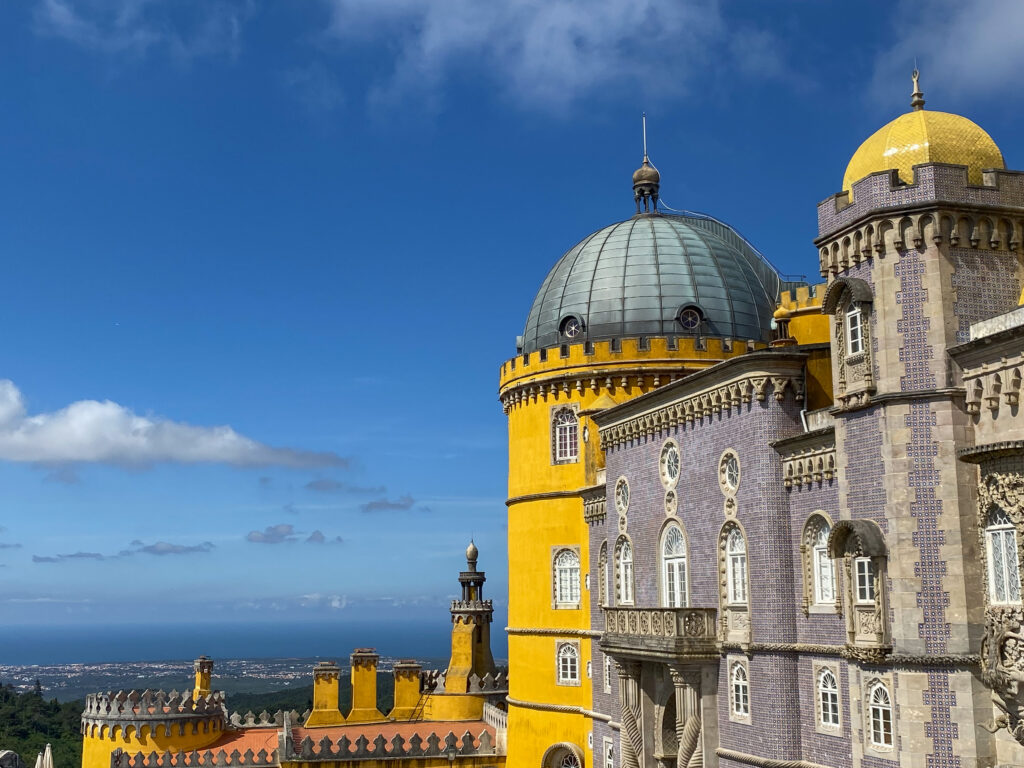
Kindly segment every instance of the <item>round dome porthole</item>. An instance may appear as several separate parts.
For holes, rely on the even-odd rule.
[[[575,338],[581,335],[583,331],[583,322],[577,317],[571,315],[563,319],[560,330],[563,336],[570,339]]]
[[[684,332],[689,333],[695,333],[699,331],[703,319],[703,315],[699,308],[692,306],[686,306],[680,310],[677,319]]]

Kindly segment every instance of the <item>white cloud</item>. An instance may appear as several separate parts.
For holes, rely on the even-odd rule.
[[[378,85],[373,97],[398,104],[417,94],[427,96],[458,68],[458,75],[482,73],[515,100],[560,111],[582,95],[609,88],[632,89],[649,96],[677,92],[707,75],[710,68],[733,68],[766,77],[777,77],[784,69],[776,53],[780,49],[766,32],[724,20],[717,0],[505,0],[499,3],[459,0],[328,0],[331,11],[329,35],[355,45],[370,43],[378,57],[395,50],[389,79]]]
[[[217,0],[167,3],[156,0],[37,0],[34,17],[37,33],[64,40],[84,48],[110,54],[131,53],[141,55],[161,48],[180,60],[219,55],[236,56],[240,46],[242,25],[252,11],[250,0]]]
[[[239,434],[229,426],[196,426],[155,416],[142,416],[112,401],[81,400],[53,412],[29,415],[22,394],[11,380],[0,380],[0,460],[55,465],[90,463],[142,466],[165,462],[189,464],[214,463],[245,467],[274,465],[292,467],[346,466],[346,460],[333,453],[322,453],[272,447]]]
[[[899,31],[896,40],[876,57],[870,96],[889,105],[895,102],[910,104],[910,73],[916,56],[921,73],[921,84],[928,106],[955,112],[954,105],[929,96],[948,94],[961,97],[976,95],[987,97],[1005,94],[1008,87],[1019,88],[1019,73],[1024,67],[1024,46],[1013,43],[1011,30],[1024,28],[1024,3],[1019,0],[901,0],[894,11],[891,28]]]

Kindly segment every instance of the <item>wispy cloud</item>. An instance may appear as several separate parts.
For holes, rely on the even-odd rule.
[[[210,542],[204,542],[194,545],[189,545],[175,544],[163,541],[159,541],[148,545],[140,541],[135,541],[131,544],[136,547],[135,551],[158,556],[177,555],[196,553],[203,553],[211,551],[215,546]]]
[[[135,540],[130,543],[129,548],[114,554],[80,551],[68,554],[46,555],[33,555],[31,560],[35,563],[59,563],[71,561],[106,561],[129,557],[139,553],[159,556],[192,554],[210,552],[215,546],[209,542],[192,545],[185,545],[159,541],[152,544],[146,544],[140,540]]]
[[[946,93],[963,96],[1004,97],[1007,88],[1018,88],[1020,71],[1024,68],[1024,46],[994,44],[994,35],[999,30],[1021,29],[1024,25],[1024,4],[1018,0],[901,0],[893,9],[891,28],[897,31],[896,38],[877,55],[869,96],[873,102],[910,104],[910,72],[916,57],[922,74],[921,83],[926,99],[938,109],[943,109],[931,95]],[[940,45],[926,45],[924,41],[942,41]],[[951,104],[944,103],[946,109],[956,111]]]
[[[314,452],[268,446],[238,433],[229,426],[202,427],[173,421],[157,416],[142,416],[112,401],[81,400],[53,412],[29,415],[22,394],[11,380],[0,380],[0,460],[61,465],[84,463],[101,463],[141,467],[163,462],[188,464],[214,463],[245,467],[265,466],[308,467],[347,467],[347,460],[331,452]]]
[[[335,75],[322,64],[314,64],[309,66],[290,69],[281,75],[281,82],[285,89],[289,93],[312,113],[331,113],[345,104],[345,95]]]
[[[343,537],[339,536],[329,539],[319,530],[314,530],[306,540],[306,543],[315,544],[339,544],[344,543]]]
[[[276,544],[291,542],[297,540],[296,532],[293,525],[283,523],[266,527],[263,531],[252,530],[246,535],[246,540],[253,543]]]
[[[387,489],[383,486],[360,486],[325,478],[321,478],[310,481],[306,484],[305,489],[325,493],[379,494],[385,493]]]
[[[67,485],[75,485],[80,483],[81,479],[77,472],[71,467],[55,467],[43,477],[43,482]]]
[[[240,51],[242,27],[254,9],[251,0],[190,0],[172,3],[149,0],[37,0],[34,13],[35,28],[38,34],[63,40],[83,48],[108,54],[128,54],[141,55],[156,51],[163,51],[181,61],[214,56],[236,57]]]
[[[700,81],[712,69],[737,69],[761,78],[779,77],[787,70],[780,58],[782,47],[766,32],[723,17],[718,0],[504,0],[498,4],[468,0],[327,0],[331,11],[328,34],[348,45],[372,47],[375,55],[389,58],[387,79],[378,83],[371,98],[404,106],[411,96],[435,96],[448,79],[470,72],[483,75],[515,101],[561,112],[577,99],[588,94],[609,89],[632,90],[654,96],[674,94]]]
[[[393,500],[385,498],[375,499],[360,506],[361,512],[368,513],[382,511],[392,511],[409,510],[416,504],[415,499],[409,495],[404,495],[397,499]]]
[[[0,550],[7,549],[21,549],[22,545],[18,543],[0,543]]]

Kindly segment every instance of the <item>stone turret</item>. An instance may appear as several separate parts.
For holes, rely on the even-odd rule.
[[[470,690],[469,677],[474,674],[481,679],[486,675],[496,673],[490,646],[490,626],[493,619],[492,601],[483,599],[483,585],[486,580],[485,573],[477,570],[478,549],[472,540],[466,552],[467,569],[459,574],[462,599],[451,601],[452,627],[452,651],[445,682],[445,691],[451,693],[465,693]]]

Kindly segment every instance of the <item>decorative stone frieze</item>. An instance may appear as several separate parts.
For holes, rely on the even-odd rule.
[[[584,521],[589,525],[592,525],[604,523],[606,517],[607,495],[606,486],[602,484],[586,489],[582,492]]]

